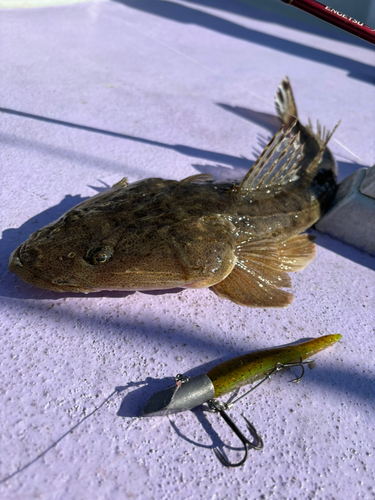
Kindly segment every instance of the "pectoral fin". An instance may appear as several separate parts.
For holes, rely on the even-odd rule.
[[[282,268],[286,271],[294,272],[302,270],[315,258],[316,252],[316,248],[313,242],[315,238],[310,235],[303,234],[301,235],[297,235],[290,238],[285,242],[279,245],[278,250],[282,264]]]
[[[283,289],[291,286],[291,280],[286,271],[297,271],[304,268],[315,257],[315,247],[308,235],[297,235],[281,243],[275,244],[266,241],[253,243],[248,242],[238,245],[235,252],[237,260],[232,272],[221,282],[211,287],[214,292],[222,298],[226,298],[240,305],[251,307],[286,307],[293,301],[293,295]]]

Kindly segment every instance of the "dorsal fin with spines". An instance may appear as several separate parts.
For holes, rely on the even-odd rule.
[[[322,160],[326,147],[332,136],[338,127],[341,121],[341,119],[335,126],[331,132],[323,126],[323,131],[318,121],[318,125],[317,130],[317,134],[312,133],[318,142],[320,147],[319,151],[314,158],[306,170],[306,174],[312,174],[317,168],[317,167]],[[309,119],[309,127],[311,127],[311,122]]]
[[[282,126],[271,140],[253,166],[246,175],[238,187],[237,192],[239,193],[266,187],[284,184],[292,179],[298,173],[304,156],[303,151],[303,146],[300,141],[300,136],[299,132],[293,134],[293,129],[296,123],[296,120],[289,129],[285,130]]]
[[[292,89],[288,77],[285,77],[281,82],[278,88],[275,98],[275,106],[279,117],[286,127],[290,127],[294,121],[298,118],[297,108],[295,102]]]

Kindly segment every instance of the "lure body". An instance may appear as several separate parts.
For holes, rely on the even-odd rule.
[[[259,379],[265,377],[269,372],[273,370],[277,363],[288,364],[303,361],[324,349],[337,342],[342,336],[337,334],[335,335],[328,335],[304,342],[298,344],[256,351],[227,361],[211,369],[207,374],[212,382],[215,389],[215,397],[219,397],[227,393],[254,382]]]
[[[275,368],[278,363],[285,364],[301,362],[324,349],[332,345],[341,339],[340,333],[321,337],[296,344],[256,351],[227,361],[216,366],[207,373],[189,379],[184,383],[173,386],[154,394],[149,400],[143,411],[143,415],[149,416],[164,415],[188,410],[221,396],[266,376]]]

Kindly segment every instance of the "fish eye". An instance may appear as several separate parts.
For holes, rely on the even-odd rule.
[[[111,257],[113,253],[113,248],[106,246],[102,247],[96,247],[88,250],[86,254],[85,259],[89,264],[96,265],[103,264],[107,262]]]

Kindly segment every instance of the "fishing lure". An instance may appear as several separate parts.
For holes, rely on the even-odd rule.
[[[251,442],[246,438],[227,414],[225,410],[229,409],[238,401],[254,390],[273,374],[287,368],[298,366],[302,368],[302,374],[292,382],[299,382],[304,374],[304,365],[314,363],[307,358],[332,345],[341,339],[341,334],[333,334],[291,345],[255,351],[226,361],[216,366],[206,373],[191,378],[180,374],[175,377],[176,385],[165,389],[152,395],[143,410],[143,416],[163,416],[192,409],[207,402],[210,410],[220,415],[244,444],[245,450],[245,456],[238,463],[230,463],[217,449],[215,452],[220,461],[226,466],[235,467],[242,465],[247,460],[248,448],[263,449],[263,443],[254,426],[243,416],[253,439]],[[240,388],[245,385],[250,384],[262,378],[262,380],[239,398],[235,399]],[[226,394],[235,390],[234,395],[225,403],[218,401],[217,398]]]

